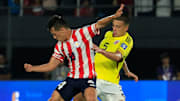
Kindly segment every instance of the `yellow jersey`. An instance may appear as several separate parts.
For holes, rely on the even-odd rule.
[[[119,84],[120,77],[119,74],[120,71],[123,66],[123,63],[130,52],[133,46],[133,40],[131,36],[130,36],[128,32],[127,31],[125,35],[118,37],[113,37],[113,32],[111,31],[107,31],[104,38],[101,42],[99,47],[102,49],[106,50],[105,51],[114,53],[118,51],[122,54],[123,58],[123,61],[119,62],[119,63],[106,57],[100,53],[96,53],[95,58],[95,69],[97,73],[97,78],[100,79],[104,80],[117,84]]]

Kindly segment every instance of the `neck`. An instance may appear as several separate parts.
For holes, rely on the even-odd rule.
[[[163,64],[164,67],[169,67],[169,64]]]
[[[67,40],[69,40],[72,34],[72,29],[68,29],[67,34]]]
[[[123,33],[121,33],[117,35],[113,35],[113,37],[120,37],[125,35],[127,33],[125,32]]]

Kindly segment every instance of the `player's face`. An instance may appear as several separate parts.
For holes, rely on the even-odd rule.
[[[117,20],[113,20],[113,24],[112,22],[113,26],[112,25],[113,30],[113,35],[114,37],[118,37],[124,35],[128,29],[128,25],[125,24],[124,21]]]
[[[169,64],[170,60],[169,57],[165,57],[167,58],[163,58],[162,61],[163,64]]]
[[[63,27],[58,30],[55,30],[55,28],[53,26],[50,31],[53,36],[54,39],[61,41],[66,41],[67,39],[67,29]]]

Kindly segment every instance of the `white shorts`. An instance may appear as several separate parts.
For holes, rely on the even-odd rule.
[[[125,101],[125,97],[123,92],[121,86],[107,81],[99,79],[98,78],[96,82],[97,88],[96,87],[97,91],[97,96],[103,101]]]

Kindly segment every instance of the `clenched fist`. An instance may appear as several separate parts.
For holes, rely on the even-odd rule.
[[[24,66],[24,67],[27,73],[28,72],[32,72],[32,65],[30,64],[25,63]]]

